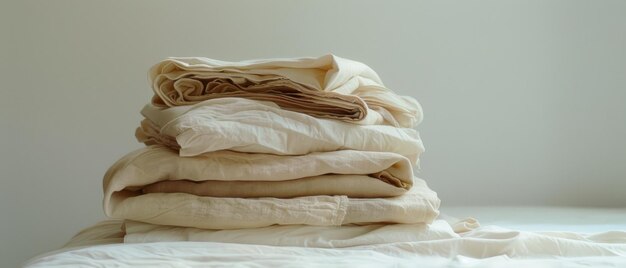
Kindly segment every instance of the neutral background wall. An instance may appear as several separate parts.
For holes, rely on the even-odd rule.
[[[419,128],[427,148],[422,161],[422,176],[440,195],[444,204],[626,206],[626,193],[626,1],[214,1],[3,1],[0,5],[1,38],[0,153],[1,186],[0,205],[0,258],[9,268],[34,255],[60,245],[80,229],[103,218],[101,207],[101,179],[108,166],[125,153],[140,146],[132,136],[140,117],[138,112],[151,95],[145,71],[153,64],[167,56],[204,56],[226,60],[272,57],[315,56],[330,52],[365,62],[377,71],[387,86],[400,93],[418,98],[425,110],[425,121]]]

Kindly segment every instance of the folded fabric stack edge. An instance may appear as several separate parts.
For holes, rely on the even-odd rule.
[[[201,58],[170,58],[159,63],[149,70],[155,96],[140,112],[145,118],[135,132],[137,139],[147,145],[124,156],[107,171],[103,181],[105,214],[112,218],[125,220],[125,241],[161,241],[181,232],[203,234],[196,237],[210,240],[213,232],[240,230],[260,234],[249,239],[263,240],[266,230],[287,230],[294,235],[288,244],[303,246],[333,245],[309,242],[294,233],[317,230],[325,234],[352,233],[366,230],[390,236],[382,240],[369,238],[345,244],[351,245],[400,241],[400,230],[405,230],[406,239],[425,239],[430,233],[431,225],[439,213],[440,200],[422,179],[416,178],[413,173],[424,147],[417,131],[413,129],[423,118],[421,107],[414,98],[398,95],[385,87],[376,73],[364,64],[330,55],[317,58],[259,60],[234,63]]]

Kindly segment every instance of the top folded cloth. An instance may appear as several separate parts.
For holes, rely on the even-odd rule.
[[[384,86],[377,74],[365,64],[331,55],[315,58],[267,59],[236,62],[229,62],[197,57],[180,57],[165,59],[151,68],[149,74],[155,94],[151,103],[156,106],[169,107],[194,104],[205,100],[226,97],[238,97],[273,102],[283,109],[308,114],[316,117],[333,119],[369,125],[374,124],[385,124],[400,127],[413,128],[422,121],[422,109],[414,98],[398,95]]]

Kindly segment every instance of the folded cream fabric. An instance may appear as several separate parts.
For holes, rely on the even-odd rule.
[[[192,156],[214,151],[225,150],[253,153],[265,153],[283,155],[301,155],[313,152],[326,152],[346,149],[364,151],[392,152],[405,156],[415,163],[424,149],[422,142],[417,131],[413,129],[378,125],[359,125],[333,120],[317,118],[305,114],[284,110],[272,103],[238,98],[219,98],[198,103],[192,106],[185,106],[162,109],[148,104],[141,112],[146,118],[136,133],[138,140],[147,144],[161,144],[174,148],[180,148],[180,156]]]
[[[153,66],[149,73],[155,95],[151,103],[157,106],[168,107],[193,104],[205,100],[224,97],[239,97],[273,102],[284,109],[307,114],[318,117],[335,119],[366,124],[387,124],[404,127],[414,127],[422,120],[422,111],[418,102],[410,97],[400,96],[385,87],[376,73],[365,64],[331,55],[315,58],[268,59],[237,62],[229,62],[197,57],[187,57],[169,58]]]
[[[115,197],[120,191],[127,190],[149,193],[183,192],[201,196],[226,197],[276,197],[285,198],[310,195],[344,195],[352,197],[385,197],[401,195],[413,186],[413,174],[409,160],[395,153],[354,151],[348,150],[310,154],[299,156],[286,156],[240,153],[228,151],[213,152],[194,157],[179,157],[175,151],[163,146],[154,145],[139,149],[126,155],[113,165],[105,175],[104,182],[106,198]]]
[[[106,216],[117,219],[126,219],[160,225],[166,225],[207,229],[232,229],[264,227],[274,225],[301,225],[336,226],[348,224],[385,223],[430,223],[437,217],[440,201],[435,193],[420,179],[415,179],[415,185],[409,192],[401,196],[385,198],[349,198],[345,196],[328,196],[324,195],[299,197],[287,199],[271,198],[230,198],[206,197],[183,193],[160,193],[140,194],[128,190],[119,192],[105,203]]]
[[[430,224],[421,223],[413,224],[378,224],[333,226],[279,225],[250,229],[224,230],[213,230],[183,227],[156,225],[132,221],[125,221],[123,227],[125,231],[124,243],[169,242],[181,241],[234,243],[279,246],[313,247],[324,248],[340,248],[381,244],[424,241],[457,238],[461,237],[453,231],[448,223],[442,220],[437,220]]]
[[[104,207],[106,215],[113,218],[133,220],[162,225],[170,225],[211,229],[228,229],[261,227],[277,224],[285,225],[298,224],[321,226],[376,222],[415,223],[430,222],[437,216],[439,203],[436,193],[430,190],[422,179],[412,178],[410,164],[406,158],[393,153],[375,152],[343,151],[316,153],[300,156],[284,156],[240,153],[225,151],[216,152],[194,157],[180,157],[168,147],[154,145],[130,153],[114,164],[107,172],[104,179]],[[294,196],[290,191],[294,191],[304,196],[287,199],[271,197],[251,198],[204,196],[186,193],[164,193],[152,188],[156,182],[185,179],[201,182],[210,181],[233,182],[234,190],[227,187],[206,190],[207,194],[219,196],[242,195]],[[403,194],[397,197],[381,198],[350,198],[344,194],[330,195],[315,195],[319,191],[332,191],[336,194],[344,191],[355,196],[390,196]],[[277,187],[241,187],[249,182],[268,183]],[[304,178],[305,187],[289,186]],[[235,182],[245,183],[238,186]]]

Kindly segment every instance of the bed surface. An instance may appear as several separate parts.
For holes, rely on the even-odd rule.
[[[27,267],[74,267],[78,265],[90,266],[175,267],[231,266],[250,267],[329,267],[363,266],[368,267],[484,267],[626,267],[626,208],[605,209],[594,208],[540,207],[443,207],[442,218],[452,222],[455,218],[474,217],[481,222],[482,227],[453,239],[404,243],[397,243],[337,249],[286,247],[208,242],[170,242],[123,244],[123,234],[120,230],[121,222],[112,220],[102,222],[86,229],[80,233],[64,248],[38,256],[27,262]]]
[[[561,231],[587,233],[591,233],[604,232],[614,230],[621,230],[626,231],[626,205],[622,208],[604,208],[582,207],[548,207],[526,206],[506,207],[508,206],[482,206],[464,207],[458,206],[441,208],[442,214],[461,218],[470,216],[479,220],[482,226],[494,225],[521,231]]]

